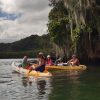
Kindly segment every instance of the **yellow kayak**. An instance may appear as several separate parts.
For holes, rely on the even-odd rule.
[[[55,69],[68,70],[86,70],[87,67],[85,65],[73,66],[57,66],[53,65],[55,66],[46,66],[46,69]]]
[[[30,74],[28,69],[21,68],[23,67],[18,67],[17,64],[16,66],[14,61],[12,64],[12,69],[17,72],[23,74],[27,76],[27,75],[32,76],[47,77],[49,77],[53,75],[51,73],[47,71],[41,72],[35,71],[31,71]]]

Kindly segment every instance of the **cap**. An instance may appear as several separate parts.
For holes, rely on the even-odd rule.
[[[27,56],[24,56],[25,59]]]
[[[49,58],[51,56],[49,55],[46,57]]]
[[[39,55],[43,55],[43,52],[39,52]]]

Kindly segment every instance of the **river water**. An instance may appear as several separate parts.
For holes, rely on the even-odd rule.
[[[86,71],[68,71],[56,70],[50,71],[53,75],[54,76],[47,78],[49,77],[41,78],[33,77],[32,83],[29,82],[23,75],[13,72],[11,67],[11,63],[14,61],[21,61],[21,59],[0,59],[0,100],[100,100],[100,67],[91,67],[90,65]]]

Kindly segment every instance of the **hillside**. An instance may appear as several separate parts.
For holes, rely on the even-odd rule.
[[[52,42],[51,44],[50,39],[48,35],[39,36],[37,35],[32,35],[28,37],[12,43],[0,43],[0,58],[12,58],[21,57],[25,55],[27,55],[31,57],[36,56],[36,55],[39,51],[43,51],[45,53],[49,53],[53,50],[51,49],[52,47]]]

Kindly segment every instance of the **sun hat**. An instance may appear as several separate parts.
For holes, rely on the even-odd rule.
[[[49,55],[46,57],[49,58],[51,56]]]
[[[39,52],[39,55],[43,55],[43,52]]]

